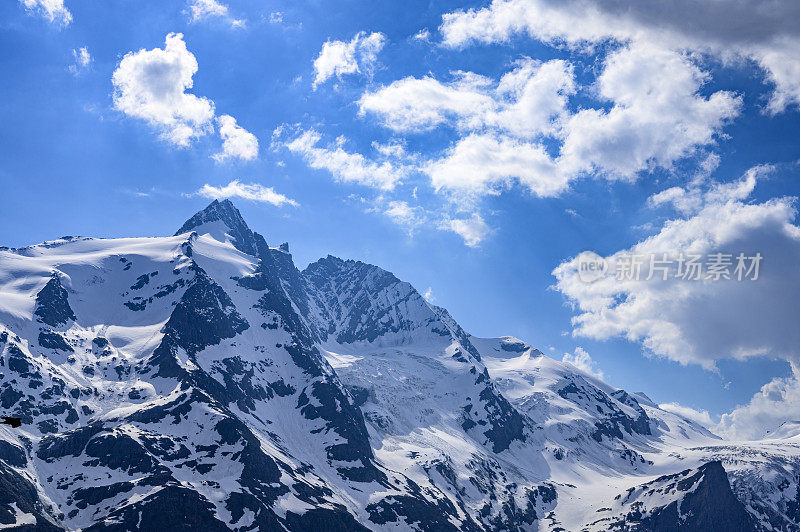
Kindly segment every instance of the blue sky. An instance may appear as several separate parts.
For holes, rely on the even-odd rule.
[[[642,392],[734,435],[757,433],[780,421],[765,410],[800,416],[800,388],[792,368],[800,353],[792,347],[800,307],[794,261],[800,256],[794,209],[799,174],[800,31],[787,21],[796,19],[793,5],[777,3],[769,13],[747,2],[715,8],[684,0],[665,13],[655,1],[621,13],[606,1],[584,3],[519,0],[488,2],[248,2],[201,0],[85,2],[65,0],[20,0],[0,4],[0,118],[0,184],[5,192],[0,219],[0,244],[17,247],[69,234],[109,237],[169,234],[214,197],[231,197],[252,227],[274,244],[288,240],[300,268],[328,253],[374,263],[411,282],[476,336],[516,335],[559,360],[565,353],[615,386]],[[671,253],[691,247],[765,253],[763,280],[745,285],[599,287],[553,271],[587,249],[605,256],[658,244]],[[743,194],[719,187],[740,183]]]

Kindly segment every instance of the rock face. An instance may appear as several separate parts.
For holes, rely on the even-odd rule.
[[[69,304],[67,291],[62,286],[58,275],[53,274],[45,285],[36,296],[36,306],[34,314],[39,322],[43,323],[52,327],[57,327],[66,323],[70,320],[75,320],[75,316]]]
[[[800,515],[798,447],[795,441],[726,445],[708,431],[659,408],[646,397],[616,389],[513,338],[480,339],[467,334],[446,310],[429,303],[409,284],[376,266],[329,256],[299,271],[285,243],[275,249],[249,228],[231,201],[215,201],[189,219],[173,237],[109,240],[70,237],[28,248],[0,250],[0,402],[2,414],[22,418],[21,428],[0,428],[0,524],[39,530],[405,530],[583,530],[606,526],[626,530],[706,530],[796,529]]]
[[[711,461],[696,469],[689,469],[676,474],[662,476],[648,483],[630,489],[615,498],[611,506],[600,513],[612,514],[591,524],[589,530],[670,532],[675,531],[742,532],[754,532],[756,529],[743,503],[737,499],[731,489],[725,470],[719,461]]]

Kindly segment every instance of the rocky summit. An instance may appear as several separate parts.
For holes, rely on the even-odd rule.
[[[800,529],[800,437],[787,429],[764,441],[726,442],[695,423],[658,408],[646,395],[617,389],[512,337],[476,338],[464,330],[445,309],[432,305],[414,287],[375,265],[328,256],[299,271],[285,243],[275,247],[249,227],[231,201],[212,202],[170,237],[105,239],[68,237],[24,248],[0,250],[0,415],[19,418],[21,426],[0,425],[0,526],[29,530],[408,530],[455,531],[508,530],[787,531]]]

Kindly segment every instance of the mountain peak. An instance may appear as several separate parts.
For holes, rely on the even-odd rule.
[[[267,245],[263,237],[250,229],[238,210],[229,199],[219,200],[215,199],[205,208],[190,217],[174,235],[178,235],[193,231],[199,234],[208,234],[221,241],[228,241],[239,250],[253,256],[260,256],[261,252],[266,250]]]
[[[194,230],[204,224],[216,221],[222,221],[231,229],[244,228],[248,230],[249,228],[238,210],[230,200],[226,199],[222,201],[215,199],[206,207],[189,218],[175,234],[176,235],[182,234]]]

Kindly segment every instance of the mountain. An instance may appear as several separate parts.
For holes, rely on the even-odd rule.
[[[688,469],[678,473],[662,476],[642,485],[629,488],[625,493],[617,495],[607,508],[602,508],[598,512],[602,517],[589,525],[588,530],[609,531],[617,530],[662,532],[683,530],[688,531],[702,530],[712,532],[753,532],[755,528],[744,504],[737,499],[731,489],[725,470],[719,461],[711,461],[695,469]]]
[[[249,227],[231,201],[216,201],[190,218],[172,237],[104,239],[69,237],[19,249],[0,248],[0,415],[19,417],[23,426],[0,425],[0,526],[34,530],[603,530],[718,530],[800,530],[800,445],[786,427],[769,440],[727,443],[695,423],[660,409],[642,393],[630,393],[613,387],[512,337],[478,338],[463,330],[447,311],[428,302],[410,285],[377,266],[328,256],[299,271],[285,243],[275,248]]]

